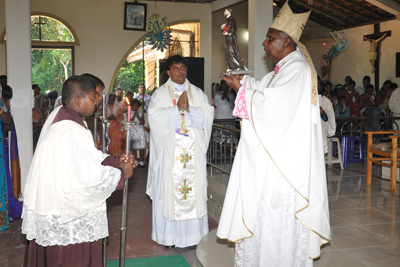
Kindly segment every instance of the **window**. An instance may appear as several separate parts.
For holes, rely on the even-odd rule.
[[[56,90],[61,94],[61,89],[64,82],[67,78],[74,74],[74,47],[79,45],[79,41],[73,29],[62,19],[50,14],[44,13],[32,14],[31,19],[32,61],[32,84],[37,84],[41,89],[41,94],[49,90]],[[0,38],[0,43],[5,43],[6,37],[6,31],[4,31]]]

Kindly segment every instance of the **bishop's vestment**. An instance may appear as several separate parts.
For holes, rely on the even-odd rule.
[[[277,63],[279,71],[269,73],[260,81],[246,77],[236,100],[234,114],[242,118],[240,143],[235,158],[216,236],[239,244],[236,248],[236,266],[312,266],[312,258],[320,256],[320,245],[330,242],[330,227],[322,132],[319,111],[311,102],[311,74],[310,69],[300,51],[296,50]]]

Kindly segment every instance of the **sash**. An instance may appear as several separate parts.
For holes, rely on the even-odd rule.
[[[196,150],[195,133],[194,129],[185,125],[185,113],[181,111],[181,128],[175,130],[175,135],[176,143],[174,151],[174,165],[172,173],[173,207],[174,208],[175,220],[189,220],[198,218],[198,215],[196,201],[196,187],[195,164],[196,160],[195,155]],[[173,91],[173,102],[175,105],[184,91]],[[189,105],[192,105],[191,91],[189,87],[188,93]]]

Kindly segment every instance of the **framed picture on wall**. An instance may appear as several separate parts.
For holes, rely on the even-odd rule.
[[[128,30],[145,31],[146,29],[147,8],[147,4],[141,4],[136,1],[134,2],[125,2],[124,21],[124,30]]]

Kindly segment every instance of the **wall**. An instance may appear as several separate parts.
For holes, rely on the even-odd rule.
[[[344,83],[345,76],[349,75],[355,80],[357,85],[360,85],[364,76],[368,74],[371,78],[371,83],[374,84],[374,74],[371,73],[371,66],[368,60],[369,43],[363,40],[363,36],[373,33],[374,29],[373,25],[359,27],[345,30],[345,37],[349,43],[349,47],[343,51],[332,61],[331,70],[331,81],[333,84]],[[396,52],[400,52],[400,21],[395,20],[381,23],[381,31],[391,30],[393,35],[382,41],[381,46],[380,73],[380,84],[382,85],[385,80],[390,80],[400,84],[400,77],[395,78],[395,56]],[[319,74],[321,74],[319,65],[323,55],[328,51],[331,46],[336,43],[330,42],[323,46],[322,42],[318,43],[312,43],[304,41]],[[310,38],[317,38],[330,37],[328,28],[324,34],[323,27],[314,27],[314,31],[319,33]]]
[[[80,41],[80,45],[75,48],[75,66],[76,74],[88,72],[100,77],[104,81],[107,90],[111,83],[112,77],[118,65],[125,55],[132,47],[146,32],[142,31],[131,31],[123,30],[124,16],[123,18],[125,0],[103,1],[89,0],[72,0],[68,1],[60,0],[54,0],[50,1],[42,0],[31,0],[31,12],[46,12],[57,16],[68,22],[75,31]],[[140,3],[146,3],[148,15],[154,10],[160,12],[162,17],[167,16],[169,24],[175,21],[195,20],[200,22],[201,42],[200,50],[201,56],[205,58],[205,84],[211,84],[211,72],[206,70],[211,70],[211,4],[174,3],[166,2],[142,1]],[[4,0],[0,0],[0,31],[4,30],[4,21],[2,13],[4,13]],[[0,73],[2,73],[5,60],[4,45],[0,45]],[[211,89],[206,87],[205,90],[208,95]]]

